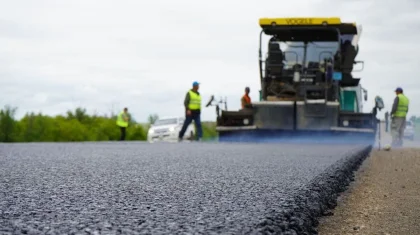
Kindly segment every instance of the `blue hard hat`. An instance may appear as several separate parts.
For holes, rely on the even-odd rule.
[[[397,87],[399,88],[396,88],[395,92],[403,92],[403,89],[401,87]]]
[[[199,85],[199,82],[195,81],[194,81],[192,85],[195,86]]]

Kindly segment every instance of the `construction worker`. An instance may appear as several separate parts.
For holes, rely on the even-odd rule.
[[[184,104],[186,113],[186,117],[182,128],[179,133],[179,141],[181,141],[182,140],[187,128],[191,123],[194,119],[194,121],[196,128],[197,133],[196,138],[196,140],[201,140],[202,136],[201,115],[201,97],[199,91],[198,93],[199,85],[199,84],[196,80],[192,85],[192,89],[188,91],[185,97]]]
[[[242,109],[248,108],[251,107],[251,98],[249,97],[250,89],[251,88],[247,87],[245,89],[245,93],[242,97],[241,99],[241,103]]]
[[[120,141],[124,141],[125,140],[126,132],[126,128],[128,127],[129,121],[128,109],[126,108],[124,108],[122,112],[121,111],[117,117],[116,125],[120,127],[121,134],[120,139]]]
[[[403,89],[399,87],[395,90],[396,94],[396,97],[395,97],[391,113],[391,119],[392,117],[391,123],[392,145],[393,147],[402,146],[403,142],[402,140],[404,132],[407,112],[408,112],[409,100],[403,93]]]

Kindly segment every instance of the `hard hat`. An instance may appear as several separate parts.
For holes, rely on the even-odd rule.
[[[401,87],[397,87],[399,88],[396,88],[395,92],[403,92],[403,89]]]
[[[198,81],[194,81],[192,85],[194,86],[198,86],[200,83]]]

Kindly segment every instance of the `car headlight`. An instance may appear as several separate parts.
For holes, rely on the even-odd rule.
[[[171,132],[175,131],[176,128],[174,127],[170,127],[169,130]]]
[[[149,129],[148,133],[149,132],[151,134],[155,133],[154,132],[154,130],[153,129]]]

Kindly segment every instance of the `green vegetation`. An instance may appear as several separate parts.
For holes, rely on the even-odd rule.
[[[202,122],[203,136],[202,140],[215,140],[213,139],[217,138],[216,125],[216,123],[214,122]]]
[[[420,117],[416,116],[411,116],[409,120],[413,122],[414,126],[414,128],[416,136],[419,135],[420,135]]]
[[[86,109],[78,108],[73,111],[69,111],[64,115],[50,116],[39,113],[28,113],[20,120],[15,119],[17,108],[9,106],[5,106],[0,112],[0,142],[60,142],[83,141],[115,141],[119,139],[120,131],[116,124],[116,113],[109,116],[90,115],[86,113]],[[136,122],[132,119],[128,128],[126,140],[135,140],[142,141],[146,140],[148,127],[152,123],[159,117],[155,114],[149,116],[148,125],[143,125]],[[203,122],[203,129],[204,133],[203,139],[212,139],[216,137],[215,124],[210,122]]]
[[[148,123],[150,124],[154,124],[159,118],[160,117],[156,114],[152,114],[148,116]]]

